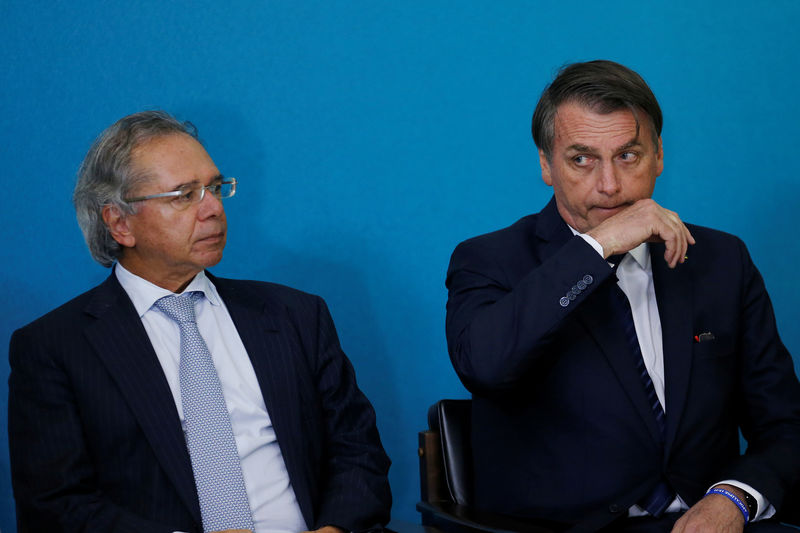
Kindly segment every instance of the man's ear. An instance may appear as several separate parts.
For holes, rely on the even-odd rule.
[[[542,149],[538,150],[542,177],[543,181],[549,186],[552,186],[552,180],[550,172],[550,166],[547,157]]]
[[[659,136],[658,139],[656,154],[656,176],[658,176],[662,173],[664,166],[664,160],[663,145],[661,136]]]
[[[117,242],[124,247],[133,247],[135,244],[135,238],[132,233],[130,226],[130,222],[127,216],[121,212],[117,206],[111,205],[105,205],[102,210],[102,218],[112,237]]]

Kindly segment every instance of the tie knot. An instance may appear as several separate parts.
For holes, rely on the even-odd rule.
[[[198,291],[186,293],[180,295],[174,295],[163,297],[156,301],[154,306],[160,310],[170,318],[178,323],[195,322],[195,302],[202,296],[202,292]]]

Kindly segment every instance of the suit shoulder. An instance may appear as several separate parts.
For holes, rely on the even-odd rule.
[[[689,247],[687,251],[688,260],[695,272],[715,276],[721,271],[727,272],[734,276],[748,276],[755,268],[752,258],[747,247],[741,238],[728,232],[692,224],[686,224],[695,239],[695,244]]]
[[[524,241],[530,238],[531,233],[535,231],[538,222],[539,214],[532,214],[521,218],[509,226],[487,233],[470,238],[460,243],[456,248],[456,250],[468,248],[499,249],[505,250],[508,249],[510,243]]]
[[[214,278],[213,281],[221,297],[233,314],[232,309],[244,306],[254,310],[263,310],[267,316],[282,317],[292,324],[302,338],[307,338],[310,332],[319,331],[321,321],[331,321],[330,313],[323,299],[319,296],[277,283],[263,281]]]
[[[97,286],[71,299],[18,329],[17,331],[27,330],[32,331],[37,331],[48,330],[58,326],[71,327],[75,327],[77,321],[84,315],[83,311],[93,299],[100,287],[101,286]]]
[[[689,223],[685,223],[695,237],[699,236],[708,240],[716,240],[721,242],[730,244],[737,243],[737,244],[742,242],[740,238],[730,233],[721,230]]]
[[[266,303],[292,309],[317,308],[321,302],[324,306],[324,301],[320,296],[281,284],[272,282],[253,280],[243,280],[224,278],[214,278],[213,282],[223,295],[234,293],[256,299]]]
[[[735,235],[727,232],[703,226],[686,223],[687,226],[694,237],[696,242],[694,247],[698,250],[705,248],[716,252],[727,251],[731,253],[738,253],[747,252],[746,246],[742,239]]]

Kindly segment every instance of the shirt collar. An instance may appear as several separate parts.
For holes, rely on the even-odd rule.
[[[650,255],[648,252],[648,243],[641,243],[641,244],[635,248],[629,251],[628,253],[639,265],[642,269],[647,270],[650,268]]]
[[[140,318],[148,311],[158,299],[175,294],[168,290],[158,286],[130,272],[117,262],[115,266],[114,272],[119,282],[130,298]],[[190,292],[197,291],[202,292],[207,300],[213,305],[220,305],[221,300],[213,283],[209,280],[204,271],[200,271],[192,280],[183,292]]]

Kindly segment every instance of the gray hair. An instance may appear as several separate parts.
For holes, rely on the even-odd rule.
[[[122,248],[113,238],[102,217],[104,206],[114,206],[124,215],[135,214],[135,206],[124,201],[133,189],[148,178],[131,164],[131,155],[136,147],[154,138],[174,134],[188,134],[197,140],[197,130],[190,122],[180,122],[165,111],[145,111],[123,117],[101,133],[91,146],[79,169],[73,197],[78,222],[93,258],[103,266],[109,267],[121,256]]]

